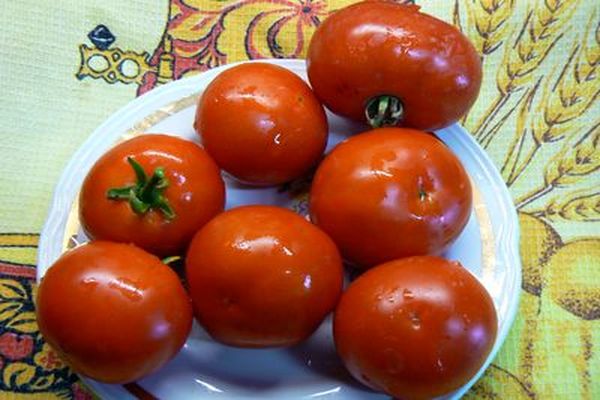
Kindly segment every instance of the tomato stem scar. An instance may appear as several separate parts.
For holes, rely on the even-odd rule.
[[[167,220],[175,218],[175,214],[168,201],[164,196],[164,190],[169,186],[169,182],[165,175],[164,167],[157,167],[151,177],[149,178],[140,164],[135,161],[132,156],[126,159],[136,174],[136,184],[118,188],[112,188],[107,191],[107,198],[113,200],[128,200],[132,210],[138,215],[142,215],[151,209],[159,209]]]
[[[365,115],[368,123],[374,128],[378,128],[384,126],[396,126],[402,121],[404,112],[402,103],[399,98],[389,95],[380,95],[372,98],[368,101],[365,110]]]

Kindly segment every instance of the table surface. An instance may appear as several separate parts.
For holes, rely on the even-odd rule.
[[[172,0],[88,1],[64,0],[52,2],[25,0],[5,2],[0,17],[0,142],[1,156],[0,227],[0,398],[90,398],[90,393],[43,340],[37,329],[34,312],[36,248],[56,181],[71,155],[103,120],[130,100],[160,84],[230,62],[260,58],[303,58],[313,30],[329,13],[353,1],[341,0]],[[468,115],[461,121],[490,155],[507,183],[517,208],[521,227],[521,251],[524,275],[519,313],[510,334],[495,361],[466,397],[479,398],[600,398],[600,213],[600,10],[598,4],[591,0],[419,0],[423,10],[459,27],[472,41],[484,60],[484,79],[480,97]]]

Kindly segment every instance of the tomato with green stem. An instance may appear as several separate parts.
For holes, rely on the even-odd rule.
[[[333,14],[318,27],[311,40],[307,56],[307,69],[310,82],[318,98],[333,112],[360,122],[367,122],[375,127],[400,125],[425,130],[439,129],[454,123],[467,112],[476,99],[480,88],[482,76],[480,56],[466,37],[456,28],[434,17],[421,12],[416,5],[399,4],[393,1],[378,0],[361,2],[341,9]]]
[[[111,149],[94,164],[84,181],[79,198],[79,214],[83,228],[90,238],[132,243],[160,256],[175,255],[183,252],[196,231],[224,208],[225,190],[219,169],[207,153],[195,143],[175,136],[152,134],[145,134],[121,143]]]

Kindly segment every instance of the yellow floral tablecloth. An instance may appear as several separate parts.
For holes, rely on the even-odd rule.
[[[127,102],[158,85],[227,63],[252,58],[302,58],[314,28],[334,10],[352,1],[342,0],[129,0],[63,0],[52,2],[29,0],[3,1],[0,13],[0,265],[0,398],[90,398],[87,390],[43,341],[36,328],[34,311],[36,247],[55,184],[68,159],[98,124]],[[532,399],[600,399],[600,194],[600,2],[588,0],[418,0],[424,10],[458,26],[475,43],[484,63],[484,84],[478,102],[462,122],[492,157],[513,195],[521,223],[524,276],[519,313],[507,341],[486,374],[466,396],[471,398]]]

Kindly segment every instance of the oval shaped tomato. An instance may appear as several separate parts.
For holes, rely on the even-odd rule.
[[[276,185],[298,178],[312,168],[321,157],[326,145],[328,134],[328,126],[324,110],[306,83],[289,70],[275,65],[263,63],[249,63],[233,67],[223,72],[209,84],[199,101],[195,121],[195,128],[201,137],[206,149],[221,168],[243,182],[256,185]]]
[[[312,220],[334,239],[345,259],[364,268],[401,257],[428,254],[441,254],[460,234],[467,222],[471,212],[472,196],[469,179],[461,163],[445,144],[431,134],[406,128],[382,128],[355,136],[337,146],[320,165],[315,175],[310,194],[310,211]]]
[[[334,315],[334,337],[337,351],[349,371],[357,380],[374,389],[402,399],[429,399],[446,394],[466,384],[481,367],[492,350],[497,330],[497,317],[492,299],[480,282],[458,263],[431,256],[423,256],[396,260],[371,269],[354,281],[343,295]]]
[[[190,141],[167,135],[148,134],[139,136],[117,145],[101,157],[90,170],[83,184],[79,199],[79,215],[83,228],[90,238],[131,243],[160,256],[172,255],[183,252],[196,231],[214,216],[223,210],[225,201],[225,187],[218,168],[214,162],[201,147]]]
[[[191,243],[186,260],[186,272],[196,317],[214,339],[229,345],[244,347],[267,347],[292,345],[308,337],[335,306],[342,290],[343,270],[340,256],[333,242],[320,230],[298,215],[286,209],[268,206],[246,206],[227,211],[216,217],[200,230]]]
[[[323,22],[312,37],[307,56],[307,67],[309,80],[318,98],[333,112],[357,121],[368,121],[374,127],[386,125],[400,125],[426,130],[438,129],[451,124],[465,114],[474,102],[479,92],[482,75],[480,58],[473,46],[463,34],[454,27],[432,16],[420,12],[418,6],[398,4],[392,1],[365,1],[339,10]]]
[[[132,245],[102,241],[93,241],[63,254],[48,270],[39,287],[36,304],[38,325],[45,339],[76,372],[105,383],[122,383],[134,381],[158,369],[175,355],[183,345],[190,331],[192,322],[192,311],[191,302],[176,274],[156,257]]]

